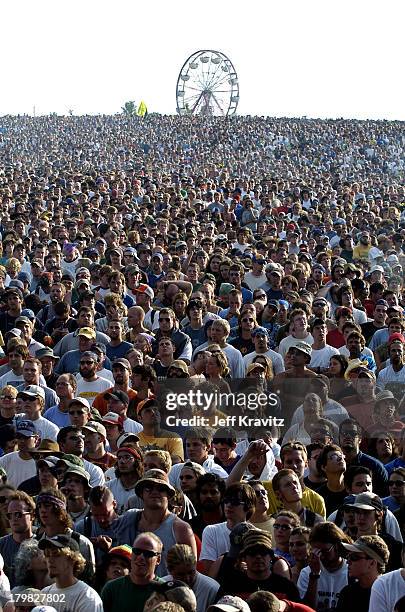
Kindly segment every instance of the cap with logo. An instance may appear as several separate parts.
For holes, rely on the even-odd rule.
[[[26,437],[32,437],[37,435],[37,432],[34,423],[30,420],[21,420],[17,422],[16,427],[16,434],[18,435],[22,435]]]
[[[151,300],[155,299],[154,298],[154,292],[152,288],[148,285],[144,284],[140,284],[132,290],[136,292],[136,293],[140,293],[145,294],[150,297]]]
[[[111,411],[105,414],[102,418],[103,423],[107,423],[112,425],[116,425],[122,427],[123,425],[123,420],[122,416],[118,415],[118,414]]]

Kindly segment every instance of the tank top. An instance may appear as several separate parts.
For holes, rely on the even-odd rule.
[[[174,522],[176,518],[176,515],[170,514],[157,529],[152,532],[159,537],[163,544],[163,549],[160,563],[157,567],[155,573],[159,577],[163,577],[169,573],[166,562],[167,552],[171,547],[177,543],[174,531]],[[138,511],[136,530],[133,540],[142,532],[139,529],[139,521],[142,515],[142,511]]]

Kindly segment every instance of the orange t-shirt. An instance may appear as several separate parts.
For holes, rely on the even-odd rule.
[[[97,409],[103,417],[108,411],[107,406],[107,402],[104,398],[105,393],[111,393],[114,389],[114,387],[111,387],[96,396],[93,403],[93,408]],[[130,401],[136,398],[138,392],[130,388],[127,393]]]

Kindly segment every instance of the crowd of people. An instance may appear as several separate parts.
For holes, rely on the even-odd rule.
[[[353,604],[358,612],[405,611],[405,249],[405,130],[402,122],[148,115],[144,118],[118,115],[75,117],[1,117],[0,126],[0,601],[4,612],[68,612],[341,612]]]

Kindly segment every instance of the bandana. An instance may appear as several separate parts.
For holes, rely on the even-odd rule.
[[[65,509],[66,509],[66,503],[62,500],[55,496],[49,493],[44,493],[37,496],[37,505],[41,504],[42,503],[47,503],[52,504],[60,508]]]

